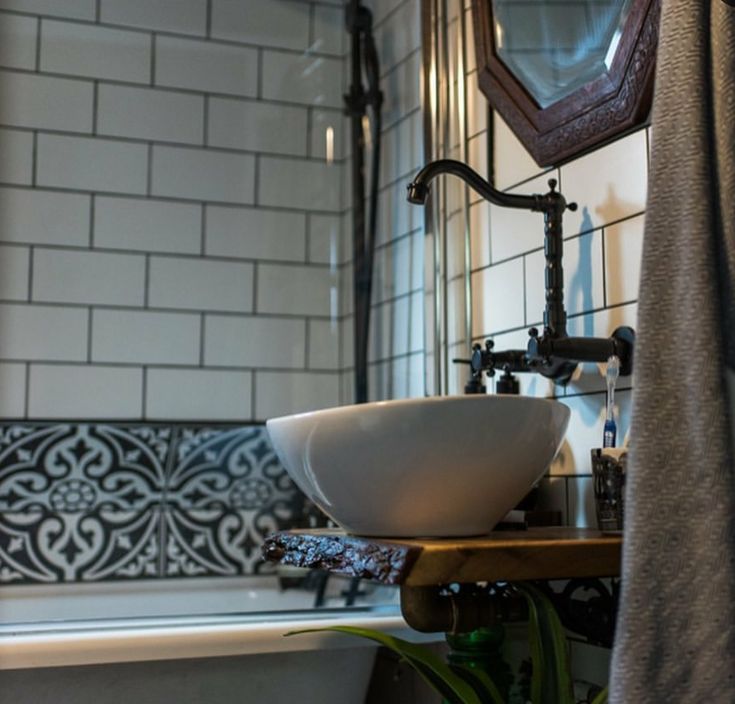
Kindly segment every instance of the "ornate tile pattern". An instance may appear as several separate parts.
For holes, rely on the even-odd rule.
[[[0,424],[0,584],[41,583],[213,575],[258,574],[266,569],[260,558],[261,539],[270,531],[297,526],[303,521],[305,500],[277,460],[263,426],[211,427],[155,424],[141,425],[80,423],[30,424]]]
[[[183,428],[175,452],[176,458],[166,487],[164,561],[166,575],[196,574],[227,575],[260,573],[268,567],[260,558],[260,546],[266,534],[272,531],[299,525],[304,512],[304,497],[291,481],[276,457],[262,426],[224,430],[208,428]]]

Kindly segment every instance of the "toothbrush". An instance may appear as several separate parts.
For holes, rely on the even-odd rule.
[[[614,417],[614,394],[616,381],[619,375],[620,365],[620,361],[618,357],[614,355],[608,358],[606,371],[607,393],[607,401],[606,418],[604,426],[603,443],[603,448],[615,448],[617,429]]]

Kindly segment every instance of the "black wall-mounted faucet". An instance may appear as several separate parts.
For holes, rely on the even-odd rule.
[[[529,341],[526,350],[514,350],[495,352],[492,340],[486,341],[485,346],[474,344],[472,358],[464,361],[469,363],[471,372],[465,391],[469,393],[481,393],[485,390],[482,381],[483,373],[493,376],[497,368],[506,372],[499,382],[499,390],[513,390],[512,372],[537,372],[563,385],[569,381],[579,362],[605,362],[614,354],[621,360],[620,374],[631,375],[635,334],[632,328],[620,327],[608,338],[569,337],[567,331],[567,317],[564,305],[564,292],[562,258],[563,254],[563,214],[566,209],[574,211],[578,206],[574,203],[567,203],[563,195],[556,190],[556,179],[549,179],[549,192],[545,194],[523,195],[509,194],[498,190],[467,165],[458,161],[445,159],[431,162],[420,171],[408,188],[408,201],[414,204],[425,204],[430,194],[430,182],[439,175],[450,174],[458,177],[485,199],[498,206],[542,212],[544,216],[545,290],[546,300],[541,334],[536,328],[529,329]]]

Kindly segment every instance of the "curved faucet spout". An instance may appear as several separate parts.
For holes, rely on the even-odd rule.
[[[505,193],[495,188],[472,169],[462,162],[449,159],[441,159],[429,163],[417,174],[412,183],[408,185],[408,202],[421,205],[425,204],[430,192],[430,183],[433,179],[442,174],[449,174],[459,177],[469,186],[486,200],[499,206],[536,211],[544,211],[543,195],[518,195]]]

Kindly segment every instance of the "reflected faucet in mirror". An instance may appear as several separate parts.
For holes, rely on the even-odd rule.
[[[493,340],[487,340],[484,345],[474,344],[470,360],[454,360],[469,363],[470,376],[465,389],[465,393],[484,393],[483,375],[494,376],[497,370],[505,372],[498,383],[498,393],[517,393],[518,385],[512,374],[519,372],[536,372],[562,385],[569,382],[579,362],[605,362],[613,355],[620,359],[620,374],[629,376],[632,371],[635,334],[632,328],[625,326],[617,328],[609,338],[581,337],[569,337],[567,330],[567,316],[565,308],[562,258],[563,254],[563,212],[568,209],[574,211],[577,207],[575,203],[568,203],[562,194],[556,190],[556,179],[549,179],[549,192],[545,194],[522,195],[505,193],[495,188],[465,163],[448,159],[432,161],[422,169],[408,186],[408,199],[410,203],[424,205],[429,197],[431,181],[443,173],[457,176],[486,200],[498,206],[539,212],[544,214],[545,293],[545,306],[542,332],[534,327],[529,330],[529,341],[525,350],[495,351]]]

